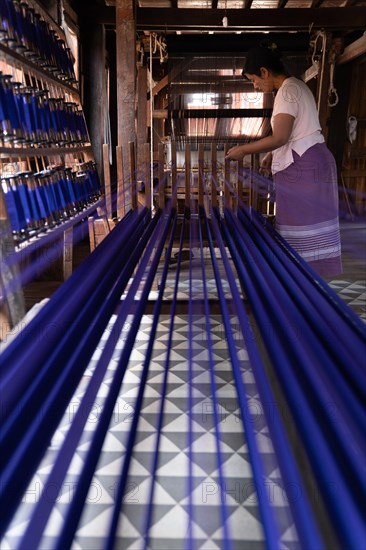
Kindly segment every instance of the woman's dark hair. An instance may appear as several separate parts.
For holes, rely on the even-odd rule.
[[[283,61],[281,52],[275,42],[262,41],[259,46],[251,48],[246,55],[246,59],[242,74],[254,74],[260,77],[260,68],[262,67],[266,68],[276,75],[283,74],[288,74]]]

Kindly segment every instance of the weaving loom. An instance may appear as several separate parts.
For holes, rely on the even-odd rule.
[[[0,96],[3,154],[13,154],[8,144],[41,147],[41,158],[60,153],[60,164],[38,166],[37,156],[21,171],[1,176],[9,222],[7,237],[14,237],[18,249],[4,258],[3,267],[16,275],[5,280],[3,295],[9,298],[48,264],[47,254],[28,261],[32,254],[52,245],[53,253],[61,252],[66,232],[73,227],[75,243],[82,237],[87,220],[100,206],[109,217],[131,208],[111,231],[108,224],[105,238],[47,302],[40,304],[30,319],[14,328],[16,335],[1,352],[1,487],[0,502],[1,548],[22,550],[78,548],[248,550],[346,548],[357,550],[366,536],[364,518],[365,328],[360,320],[303,261],[256,210],[262,189],[269,208],[271,183],[239,162],[232,171],[229,162],[217,163],[217,145],[247,141],[268,134],[271,98],[265,96],[256,109],[250,96],[244,97],[238,61],[227,59],[224,67],[206,59],[205,92],[212,103],[196,109],[189,102],[202,59],[184,61],[169,83],[168,112],[171,140],[171,174],[166,168],[163,143],[158,144],[157,175],[150,187],[152,142],[141,149],[144,164],[136,177],[133,143],[129,153],[131,176],[123,195],[118,181],[115,203],[106,184],[103,199],[93,161],[85,162],[83,150],[90,142],[83,114],[74,99],[72,60],[63,40],[54,43],[54,34],[40,16],[23,3],[6,1],[1,4],[1,50],[7,60],[14,44],[49,68],[66,84],[60,98],[37,88],[38,68],[33,77],[23,72],[21,84],[5,73],[0,75]],[[185,169],[177,180],[177,153],[185,147]],[[192,174],[191,145],[198,146],[198,169]],[[211,143],[211,167],[205,168],[204,143]],[[232,81],[222,94],[220,79],[230,69]],[[145,181],[143,205],[137,206],[141,193],[136,180]],[[258,155],[252,159],[252,168],[258,165]],[[13,270],[25,258],[24,267]]]
[[[336,548],[358,548],[365,537],[364,507],[365,329],[361,321],[282,239],[260,214],[240,204],[236,214],[231,208],[210,208],[208,214],[200,201],[198,216],[187,210],[182,217],[170,202],[152,215],[147,207],[130,211],[2,353],[1,502],[1,534],[9,548],[114,548]],[[106,442],[113,428],[121,396],[127,424],[123,422],[121,449],[115,453],[113,490],[104,502],[101,530],[88,539],[79,523],[92,499],[89,492],[102,478]],[[243,511],[249,502],[261,528],[247,537]],[[26,499],[37,471],[44,472],[43,489],[31,503]],[[186,428],[174,438],[167,425],[172,418],[179,419],[178,408]],[[171,504],[162,489],[168,478],[177,502]],[[175,393],[179,374],[187,381],[182,394]],[[163,471],[168,459],[180,466],[164,476]],[[161,323],[166,326],[163,348],[158,346]],[[71,419],[68,408],[75,394],[79,398]],[[92,431],[88,426],[94,406],[99,405]],[[190,248],[188,268],[184,269],[185,246]],[[63,425],[61,441],[52,439]],[[73,486],[65,500],[62,487]],[[280,504],[272,488],[281,488]],[[229,418],[235,425],[228,439]],[[149,444],[140,452],[147,431]],[[242,468],[246,456],[250,473]],[[179,336],[179,346],[173,349],[173,341]],[[134,402],[129,409],[124,407],[130,398]],[[138,473],[144,463],[146,476]],[[228,394],[229,382],[236,393]],[[72,469],[76,456],[81,463]]]

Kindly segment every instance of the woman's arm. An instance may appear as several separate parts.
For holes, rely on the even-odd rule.
[[[248,154],[273,151],[288,142],[292,132],[293,124],[295,119],[292,115],[280,113],[274,117],[272,128],[272,135],[250,143],[237,146],[230,149],[225,158],[229,160],[239,160]]]

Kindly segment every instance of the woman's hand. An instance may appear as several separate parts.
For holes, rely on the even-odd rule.
[[[269,177],[271,174],[272,154],[272,152],[268,152],[263,158],[260,165],[259,172],[262,176]]]
[[[230,148],[225,156],[225,160],[241,160],[247,154],[245,145],[240,145]]]

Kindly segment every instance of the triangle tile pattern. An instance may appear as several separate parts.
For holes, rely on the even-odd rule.
[[[220,484],[211,382],[208,367],[205,318],[195,315],[193,329],[195,343],[193,348],[192,411],[189,417],[188,404],[189,386],[187,337],[188,317],[180,314],[175,321],[157,469],[153,472],[154,451],[157,440],[156,430],[162,395],[162,385],[170,320],[168,316],[161,316],[155,340],[153,359],[151,363],[135,440],[126,488],[120,512],[116,548],[143,549],[146,527],[146,512],[152,484],[154,488],[152,516],[149,528],[149,548],[159,550],[185,549],[189,528],[189,505],[193,507],[192,528],[194,548],[212,550],[223,547],[222,508],[226,507],[227,525],[234,549],[258,550],[264,548],[264,538],[258,507],[258,495],[253,481],[250,461],[226,344],[222,321],[219,316],[211,316],[212,325],[219,440],[222,454],[224,483]],[[151,317],[144,315],[135,346],[119,396],[78,528],[73,548],[89,550],[102,547],[113,511],[115,493],[125,454],[127,438],[130,431],[146,348],[151,329]],[[246,353],[244,349],[240,358],[247,383],[248,407],[265,467],[266,485],[258,491],[272,490],[276,497],[275,505],[283,535],[283,548],[297,549],[297,537],[283,492],[278,467]],[[40,493],[47,484],[47,475],[66,434],[107,337],[103,335],[83,380],[53,439],[52,444],[28,490],[27,497],[13,521],[4,540],[4,547],[15,548]],[[95,405],[87,420],[84,433],[48,524],[43,544],[44,548],[50,548],[62,523],[65,509],[71,497],[71,490],[86,456],[104,399],[112,380],[125,339],[123,330]],[[190,420],[192,425],[192,445],[190,450],[187,432]],[[188,483],[191,454],[192,492],[190,498]],[[106,332],[111,330],[113,319]]]
[[[366,280],[360,280],[352,281],[340,279],[336,279],[329,282],[330,286],[351,309],[366,323]]]

